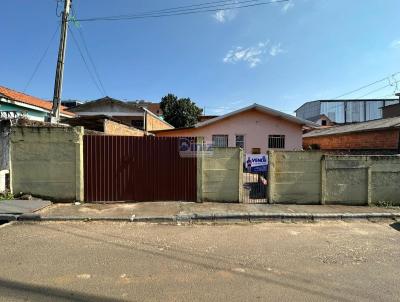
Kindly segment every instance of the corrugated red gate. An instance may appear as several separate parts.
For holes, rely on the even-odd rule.
[[[120,136],[106,136],[84,135],[84,177],[85,201],[175,201],[179,200],[190,201],[196,201],[197,191],[197,161],[195,157],[181,157],[179,151],[180,138],[172,137],[142,137]]]

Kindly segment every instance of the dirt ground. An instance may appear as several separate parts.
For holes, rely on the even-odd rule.
[[[400,223],[390,222],[381,223],[336,221],[313,223],[278,223],[214,225],[168,225],[100,222],[52,223],[31,223],[4,225],[0,227],[0,301],[398,301],[400,296]]]

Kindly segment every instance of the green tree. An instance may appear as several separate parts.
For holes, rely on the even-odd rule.
[[[194,126],[197,122],[199,117],[202,113],[202,109],[196,106],[195,102],[194,102],[189,98],[179,98],[172,94],[168,94],[161,99],[160,107],[163,113],[164,120],[172,125],[177,128],[188,127]]]

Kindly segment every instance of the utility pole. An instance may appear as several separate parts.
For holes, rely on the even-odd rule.
[[[64,0],[64,10],[62,14],[62,20],[60,40],[55,79],[54,89],[52,110],[51,117],[51,122],[59,123],[59,121],[61,102],[61,97],[63,77],[64,65],[66,46],[68,26],[68,21],[71,4],[72,0]]]

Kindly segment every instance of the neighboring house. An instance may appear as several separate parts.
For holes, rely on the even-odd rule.
[[[198,122],[202,122],[218,117],[218,115],[200,115],[198,118]]]
[[[382,108],[382,110],[383,118],[387,118],[396,117],[400,116],[400,103],[396,103],[398,104],[393,104]],[[395,95],[399,97],[400,100],[400,93],[398,93]]]
[[[323,114],[329,118],[333,122],[342,124],[358,122],[380,119],[382,118],[382,108],[394,104],[399,103],[399,99],[355,99],[351,100],[319,100],[305,103],[295,111],[297,117],[311,121],[314,120]]]
[[[83,102],[82,101],[74,100],[62,100],[61,103],[61,105],[67,108],[71,108],[76,107],[83,104]]]
[[[310,119],[307,120],[309,120],[320,126],[332,126],[336,124],[330,120],[325,114],[322,114],[320,115]]]
[[[393,154],[399,152],[400,143],[399,139],[400,135],[400,117],[395,117],[393,118],[385,119],[332,127],[323,129],[318,129],[307,133],[303,135],[303,149],[339,150],[382,150],[391,151]]]
[[[145,131],[169,129],[173,129],[174,127],[152,112],[147,109],[136,104],[129,103],[108,97],[104,97],[104,98],[88,102],[76,107],[70,108],[69,110],[79,116],[107,116],[126,125]]]
[[[87,134],[89,129],[89,131],[94,131],[97,133],[91,133],[94,134],[115,135],[130,136],[144,136],[148,134],[148,133],[142,130],[137,129],[133,127],[125,125],[118,121],[104,115],[96,115],[92,116],[79,116],[74,118],[64,119],[60,122],[67,124],[71,126],[83,126]]]
[[[50,116],[52,108],[52,102],[51,102],[35,97],[1,86],[0,87],[0,119],[8,119],[15,118],[20,116],[24,116],[32,120],[41,121],[46,121],[49,116]],[[65,110],[66,108],[62,106],[60,112],[60,116],[66,118],[74,116],[74,114]]]
[[[157,131],[153,131],[157,136],[202,137],[206,143],[211,144],[216,147],[240,147],[244,149],[246,153],[264,153],[270,150],[297,150],[302,149],[302,127],[306,125],[312,127],[318,126],[313,123],[258,104],[254,104],[236,111],[196,124],[194,127],[169,130]]]
[[[160,103],[155,103],[148,101],[142,100],[139,100],[135,101],[129,101],[126,103],[131,104],[141,107],[142,107],[148,110],[158,116],[162,116],[163,114],[163,112],[160,107]]]

